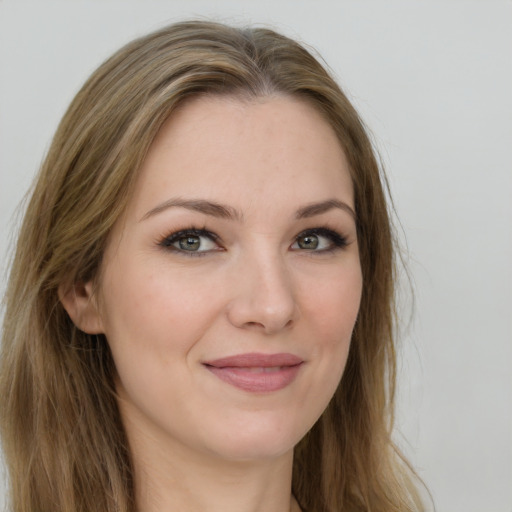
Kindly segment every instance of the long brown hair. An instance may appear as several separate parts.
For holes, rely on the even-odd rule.
[[[76,511],[135,512],[132,463],[115,396],[114,383],[115,370],[105,337],[85,334],[73,325],[59,301],[58,288],[63,283],[85,282],[97,276],[108,235],[126,205],[137,172],[159,128],[184,99],[203,94],[240,95],[251,98],[274,94],[299,96],[313,104],[334,129],[349,160],[354,187],[363,287],[361,306],[344,375],[328,409],[294,451],[293,492],[302,508],[310,512],[370,511],[413,511],[420,507],[412,481],[413,474],[391,441],[395,375],[394,328],[394,247],[381,171],[361,120],[342,91],[316,59],[298,43],[267,29],[238,29],[215,23],[193,21],[178,23],[128,44],[102,65],[80,90],[61,122],[39,174],[23,222],[8,285],[2,343],[0,383],[1,435],[9,474],[13,512]]]

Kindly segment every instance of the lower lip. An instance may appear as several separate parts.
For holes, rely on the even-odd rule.
[[[296,377],[303,363],[295,365],[276,368],[260,368],[238,367],[218,367],[205,365],[207,369],[223,381],[245,391],[257,393],[266,393],[280,390],[291,384]]]

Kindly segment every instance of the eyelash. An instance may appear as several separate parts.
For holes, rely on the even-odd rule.
[[[198,251],[189,251],[172,246],[181,239],[188,237],[205,237],[215,243],[219,242],[220,236],[205,229],[200,229],[193,227],[189,227],[191,228],[180,230],[165,237],[157,244],[166,249],[180,254],[192,257],[199,257],[204,256],[211,252],[210,250]],[[336,231],[329,228],[323,227],[317,227],[304,230],[296,236],[292,245],[296,245],[301,237],[314,236],[327,238],[331,247],[317,250],[313,249],[302,249],[305,252],[326,254],[345,248],[348,244],[347,238]],[[299,251],[301,249],[293,249]]]
[[[220,239],[217,235],[205,229],[200,229],[193,227],[181,230],[180,230],[165,237],[160,241],[159,245],[166,249],[191,257],[198,257],[206,255],[209,251],[187,251],[173,246],[173,244],[186,237],[205,237],[209,239],[213,242],[216,242]]]
[[[300,237],[310,236],[312,235],[327,238],[331,245],[329,248],[317,250],[310,250],[310,252],[328,253],[333,252],[336,250],[345,248],[348,244],[347,238],[336,231],[329,228],[323,227],[318,227],[316,228],[306,229],[297,235],[294,244],[295,244]],[[303,250],[307,251],[306,249]]]

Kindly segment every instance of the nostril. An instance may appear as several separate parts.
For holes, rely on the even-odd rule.
[[[250,321],[245,323],[245,327],[259,329],[265,329],[265,327],[262,323],[253,321]]]

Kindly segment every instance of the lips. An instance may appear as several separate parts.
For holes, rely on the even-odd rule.
[[[246,353],[204,362],[204,366],[217,377],[223,381],[245,391],[264,393],[280,390],[289,385],[297,376],[304,361],[297,356],[289,353],[268,354],[254,353]]]

